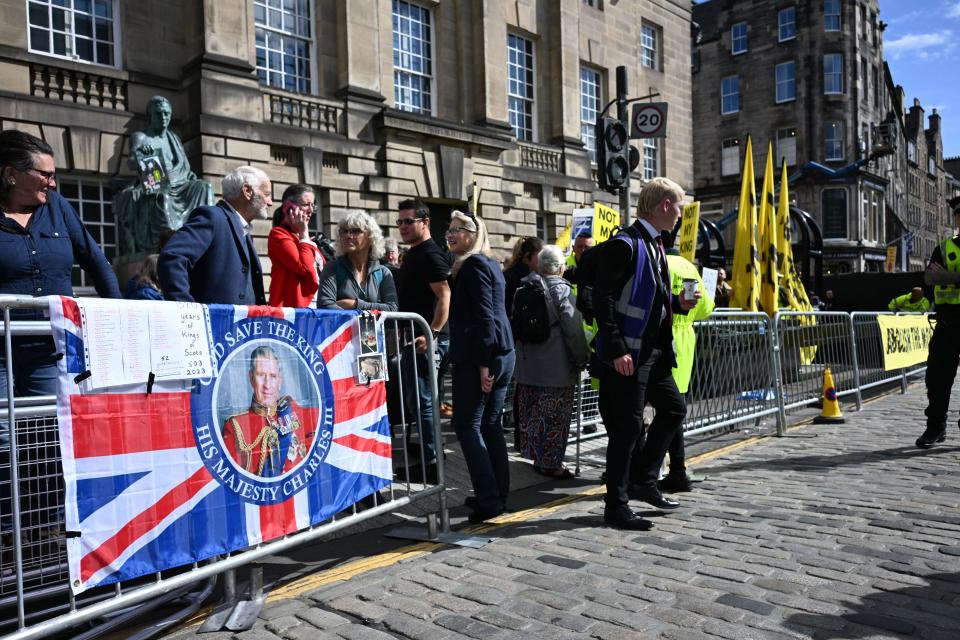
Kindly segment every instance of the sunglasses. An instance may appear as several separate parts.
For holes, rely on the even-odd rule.
[[[56,173],[40,170],[35,168],[27,169],[33,172],[46,181],[49,182],[55,181],[56,177]]]
[[[475,232],[470,230],[465,227],[451,227],[447,229],[446,234],[450,235],[458,233],[462,231],[465,231],[469,233],[473,233]]]
[[[426,219],[422,218],[416,218],[409,217],[405,218],[398,218],[396,221],[397,226],[411,225],[418,221],[422,222]]]

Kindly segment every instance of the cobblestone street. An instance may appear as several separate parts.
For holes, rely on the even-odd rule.
[[[657,524],[649,533],[624,532],[602,526],[601,489],[593,484],[553,504],[505,515],[492,525],[467,530],[495,538],[480,550],[424,543],[306,578],[272,592],[255,629],[235,635],[226,632],[203,636],[214,639],[425,638],[669,638],[678,640],[772,638],[896,638],[955,639],[960,625],[960,574],[958,568],[960,521],[960,434],[951,425],[947,442],[926,452],[912,445],[923,426],[924,388],[915,383],[905,396],[895,392],[865,404],[863,412],[846,411],[846,425],[801,425],[783,438],[753,438],[698,457],[695,472],[710,477],[691,494],[680,494],[681,508],[668,514],[632,505]],[[166,637],[189,638],[197,629],[187,626]]]

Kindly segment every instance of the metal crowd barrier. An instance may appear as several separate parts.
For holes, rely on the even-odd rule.
[[[787,413],[819,402],[822,398],[825,368],[830,368],[838,396],[853,396],[857,410],[862,408],[862,390],[899,381],[904,392],[909,378],[925,372],[925,363],[885,372],[877,316],[893,314],[882,312],[781,312],[771,319],[766,314],[720,309],[706,320],[693,323],[697,339],[683,431],[685,436],[724,431],[748,421],[758,422],[765,416],[776,415],[778,435],[784,433]],[[597,406],[597,392],[586,373],[578,391],[578,400],[571,418],[571,434],[578,425],[603,424]],[[581,440],[605,437],[605,433],[599,432]]]
[[[438,500],[438,511],[427,513],[428,536],[436,535],[438,512],[442,532],[449,532],[436,375],[431,376],[430,400],[434,404],[433,425],[420,424],[420,394],[408,392],[416,382],[404,361],[415,358],[415,327],[425,336],[427,353],[433,354],[432,332],[416,314],[384,313],[380,317],[386,339],[389,376],[388,407],[394,443],[394,482],[384,491],[312,528],[206,562],[107,587],[95,588],[74,599],[69,589],[63,511],[64,498],[55,397],[14,398],[11,384],[7,399],[0,401],[0,420],[13,425],[9,447],[0,446],[0,471],[8,474],[9,491],[0,494],[3,512],[11,515],[13,526],[0,534],[0,612],[0,632],[18,640],[45,637],[132,607],[144,609],[205,580],[209,585],[198,598],[205,598],[212,589],[212,580],[223,573],[226,597],[236,594],[235,570],[269,556],[341,531],[359,523],[426,500]],[[776,414],[778,434],[784,432],[787,412],[813,404],[821,398],[824,368],[830,367],[839,396],[854,396],[859,410],[862,390],[899,381],[905,391],[907,377],[923,372],[925,365],[884,372],[876,313],[810,312],[782,312],[771,318],[761,313],[721,312],[693,325],[698,338],[683,433],[687,436],[731,429],[739,424]],[[11,352],[12,336],[50,334],[48,322],[10,322],[12,308],[46,309],[44,299],[0,298],[6,354]],[[572,425],[577,435],[585,425],[601,423],[596,390],[587,376],[578,388]],[[432,428],[438,452],[436,483],[428,483],[428,469],[407,447],[422,442],[424,428]],[[5,360],[8,381],[13,379],[13,361]]]
[[[687,397],[687,414],[683,427],[684,436],[689,436],[732,427],[741,422],[758,419],[777,412],[778,378],[774,361],[775,337],[770,318],[762,313],[725,313],[693,324],[697,338],[694,365]]]
[[[103,628],[110,630],[133,615],[172,597],[205,580],[208,585],[197,599],[207,599],[217,576],[223,574],[225,598],[236,598],[236,570],[256,561],[333,534],[363,522],[427,500],[427,537],[437,537],[437,513],[441,532],[449,532],[436,377],[431,375],[430,401],[434,404],[433,424],[419,425],[419,396],[404,393],[404,386],[417,383],[403,366],[390,366],[388,396],[393,389],[395,401],[390,409],[394,446],[394,480],[387,490],[376,493],[322,523],[290,535],[217,558],[111,586],[93,588],[75,598],[70,590],[66,553],[67,533],[63,518],[64,492],[55,397],[13,397],[13,359],[4,359],[8,384],[7,398],[0,403],[0,423],[11,425],[8,447],[0,443],[0,470],[7,472],[6,490],[0,494],[3,515],[13,521],[0,535],[0,632],[6,640],[24,640],[58,634],[115,613]],[[415,353],[414,341],[405,339],[418,327],[426,340],[426,354],[434,354],[432,331],[419,315],[406,313],[381,313],[379,321],[384,328],[390,365]],[[4,354],[13,353],[11,340],[14,335],[51,335],[49,322],[11,322],[11,309],[47,309],[46,299],[2,296]],[[421,440],[425,427],[433,430],[438,449],[436,483],[427,483],[427,468],[408,451],[407,442]],[[258,598],[262,605],[262,569],[252,568],[250,583],[251,599]],[[201,603],[196,601],[186,612],[196,611]],[[407,429],[414,429],[416,437],[407,439]]]

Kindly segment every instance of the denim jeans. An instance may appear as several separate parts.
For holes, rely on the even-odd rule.
[[[407,441],[409,445],[411,436],[415,432],[420,433],[421,447],[420,456],[424,464],[429,465],[435,464],[437,459],[437,451],[434,428],[434,404],[431,392],[431,379],[438,374],[435,368],[438,363],[446,358],[449,347],[449,337],[442,336],[435,341],[436,353],[436,361],[432,367],[427,353],[411,355],[410,349],[405,349],[402,355],[405,392],[404,402],[406,415],[413,416],[413,428],[407,428]]]
[[[14,383],[14,395],[18,397],[44,395],[55,395],[58,372],[53,344],[50,338],[30,338],[26,340],[16,340],[14,346],[16,356],[13,363]],[[6,410],[0,409],[0,530],[6,532],[12,530],[11,513],[10,435]],[[8,385],[5,352],[4,348],[0,346],[0,399],[7,401]],[[47,447],[53,447],[58,443],[50,442]],[[22,453],[18,458],[22,466],[23,460]],[[41,443],[31,443],[36,447]]]
[[[479,366],[467,363],[455,362],[452,375],[453,408],[453,422],[465,459],[478,505],[478,510],[492,513],[504,510],[509,488],[509,472],[507,448],[500,422],[500,417],[515,365],[515,353],[511,351],[494,357],[489,368],[494,380],[492,391],[484,395],[480,386]]]

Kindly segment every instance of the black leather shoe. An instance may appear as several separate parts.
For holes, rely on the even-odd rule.
[[[499,516],[505,512],[502,508],[494,511],[476,510],[472,511],[468,516],[468,521],[473,524],[478,524]]]
[[[621,529],[639,531],[647,531],[653,528],[653,523],[639,516],[626,506],[611,510],[605,510],[604,515],[604,522],[611,526]]]
[[[945,441],[946,437],[946,432],[945,428],[937,428],[928,426],[922,435],[915,442],[916,447],[923,449],[929,449],[936,443],[941,443]]]
[[[660,509],[676,509],[680,503],[664,497],[660,491],[656,486],[649,486],[631,485],[628,492],[630,497],[636,499],[640,500]]]
[[[679,475],[669,474],[662,479],[657,483],[658,489],[663,492],[673,493],[680,492],[690,492],[692,489],[692,481],[688,475],[684,473],[683,475]]]
[[[589,424],[582,427],[582,433],[587,434],[591,434],[596,433],[598,429],[595,424]]]

